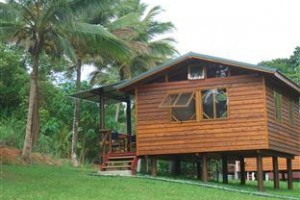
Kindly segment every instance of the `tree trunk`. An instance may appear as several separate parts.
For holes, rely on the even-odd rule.
[[[36,97],[35,101],[33,115],[32,133],[33,134],[32,139],[32,146],[34,146],[38,143],[37,142],[39,135],[39,104],[38,106],[39,102],[39,96],[38,85],[37,87],[36,94],[35,99]]]
[[[116,105],[115,118],[115,122],[118,122],[120,110],[120,103],[117,103]]]
[[[38,134],[35,132],[38,131],[38,119],[37,92],[37,84],[38,74],[39,58],[39,54],[35,54],[37,55],[32,55],[33,59],[33,65],[31,75],[31,80],[29,98],[29,102],[27,118],[26,130],[23,148],[22,155],[22,159],[27,162],[31,162],[31,154],[34,134]]]
[[[78,131],[78,127],[79,109],[80,101],[79,99],[75,99],[74,109],[73,124],[72,138],[71,155],[72,164],[74,167],[78,167],[79,163],[78,165],[77,152]],[[78,92],[80,90],[81,86],[81,59],[78,59],[77,63],[77,67],[76,71],[77,75],[76,84],[76,92]]]

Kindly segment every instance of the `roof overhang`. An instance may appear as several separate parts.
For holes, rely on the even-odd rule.
[[[246,63],[227,59],[221,58],[191,52],[174,59],[170,60],[167,62],[154,68],[147,71],[134,78],[130,79],[125,82],[118,84],[116,87],[118,90],[126,92],[134,88],[137,84],[150,78],[169,69],[173,66],[184,61],[191,59],[196,59],[204,61],[213,62],[240,68],[251,70],[258,72],[264,73],[273,76],[296,91],[300,94],[300,86],[295,83],[289,79],[277,70],[273,68]]]
[[[122,102],[126,102],[130,100],[130,95],[122,92],[117,89],[116,90],[116,86],[124,82],[125,81],[122,81],[120,82],[108,85],[96,87],[88,90],[80,91],[76,93],[69,95],[69,97],[74,98],[82,99],[86,101],[98,103],[100,103],[100,95],[103,94],[106,103],[111,103]]]

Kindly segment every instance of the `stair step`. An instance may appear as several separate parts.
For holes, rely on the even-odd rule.
[[[105,163],[109,164],[113,164],[126,163],[131,163],[134,161],[132,160],[114,160],[112,161],[108,161]]]
[[[113,153],[109,155],[112,156],[116,156],[120,157],[125,156],[136,156],[136,153],[134,152],[121,152],[117,153]]]
[[[120,176],[131,176],[131,170],[112,170],[114,171],[110,170],[112,171],[98,171],[98,174],[101,175]]]
[[[109,160],[114,159],[133,159],[136,157],[134,156],[111,156],[110,155]]]
[[[105,169],[114,168],[131,168],[131,166],[129,165],[121,165],[117,166],[106,166],[102,167]]]

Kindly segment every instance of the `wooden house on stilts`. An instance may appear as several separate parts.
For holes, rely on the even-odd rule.
[[[278,157],[284,158],[286,162],[288,188],[292,190],[292,160],[295,156],[300,155],[300,117],[299,108],[300,86],[290,80],[277,70],[271,68],[234,61],[195,53],[191,52],[152,69],[132,79],[112,85],[100,87],[87,91],[80,92],[70,96],[100,103],[101,126],[100,131],[102,136],[101,143],[102,162],[100,170],[109,170],[112,163],[124,161],[129,164],[124,168],[131,169],[133,174],[138,158],[146,157],[151,160],[151,174],[156,175],[156,159],[162,159],[179,160],[183,158],[188,158],[196,160],[199,166],[199,174],[203,182],[208,182],[208,173],[207,164],[209,158],[221,158],[223,165],[223,182],[228,183],[227,160],[240,160],[241,185],[246,183],[245,159],[252,158],[256,159],[256,170],[259,190],[264,191],[263,178],[263,158],[268,157],[272,159],[272,170],[274,177],[274,187],[279,189]],[[110,130],[105,129],[104,105],[109,99],[121,101],[127,103],[127,128],[128,134],[115,136]],[[135,136],[131,135],[131,103],[135,104]],[[115,148],[114,139],[122,139]]]

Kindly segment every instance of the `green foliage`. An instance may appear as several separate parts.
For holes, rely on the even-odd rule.
[[[274,59],[270,61],[264,61],[258,64],[261,65],[266,66],[273,67],[279,70],[289,78],[295,82],[296,83],[300,85],[300,47],[296,47],[294,52],[292,53],[294,54],[289,57],[291,58],[282,58]]]
[[[25,126],[25,122],[24,120],[20,120],[13,116],[11,116],[7,118],[1,114],[0,127],[0,145],[3,145],[15,147],[19,149],[21,149],[23,143],[24,137]]]
[[[26,70],[24,54],[21,49],[10,47],[0,42],[0,78],[1,76],[0,83],[0,89],[1,93],[0,98],[0,106],[1,114],[11,114],[17,110],[20,114],[20,107],[23,112],[24,110],[24,103],[26,103],[26,99],[24,99],[24,96],[27,96],[28,92],[29,82],[28,80],[29,76]]]

